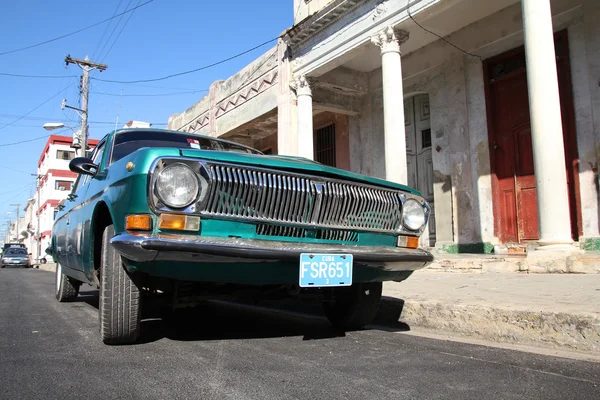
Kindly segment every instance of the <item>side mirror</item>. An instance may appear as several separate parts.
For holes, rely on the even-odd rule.
[[[73,172],[80,174],[95,176],[98,171],[98,165],[94,164],[91,159],[84,157],[78,157],[71,160],[69,164],[69,169]]]

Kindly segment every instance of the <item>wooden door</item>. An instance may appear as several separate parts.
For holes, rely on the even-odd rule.
[[[484,72],[486,76],[486,94],[492,175],[496,235],[504,243],[519,243],[539,239],[538,216],[535,174],[534,170],[524,47],[522,47],[485,61]],[[573,238],[578,239],[580,221],[580,211],[578,193],[577,152],[572,103],[566,32],[556,35],[557,58],[566,164]]]
[[[418,189],[430,205],[432,210],[429,222],[427,228],[422,236],[422,245],[427,246],[434,246],[436,236],[435,225],[435,210],[433,190],[433,178],[432,145],[430,121],[430,117],[429,96],[426,94],[415,96],[404,101],[407,160],[408,186]]]

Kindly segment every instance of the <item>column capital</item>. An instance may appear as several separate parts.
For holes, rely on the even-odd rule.
[[[400,46],[408,40],[409,36],[409,32],[399,29],[395,29],[391,26],[389,26],[384,29],[371,37],[371,42],[381,48],[381,53],[394,52],[400,53]]]
[[[312,92],[310,86],[311,82],[309,77],[308,79],[305,75],[301,75],[293,79],[290,83],[290,88],[296,92],[296,96],[312,96]]]

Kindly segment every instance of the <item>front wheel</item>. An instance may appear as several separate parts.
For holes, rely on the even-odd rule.
[[[73,301],[78,297],[79,290],[81,283],[65,275],[62,271],[62,267],[59,262],[56,266],[56,278],[55,293],[56,299],[60,302],[68,302]]]
[[[333,294],[333,301],[323,303],[325,313],[330,322],[337,327],[346,330],[359,329],[371,323],[374,319],[377,313],[382,293],[382,282],[370,282],[368,283],[358,283],[348,287],[335,288]]]
[[[141,295],[140,290],[125,269],[120,255],[109,242],[115,233],[114,226],[111,225],[105,228],[102,238],[101,267],[101,277],[99,311],[100,332],[104,344],[126,344],[133,343],[139,338],[141,321]]]

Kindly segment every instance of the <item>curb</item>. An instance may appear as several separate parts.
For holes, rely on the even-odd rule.
[[[383,297],[380,307],[379,316],[383,321],[407,324],[411,329],[440,332],[496,342],[517,344],[550,349],[558,349],[588,353],[600,356],[600,317],[595,315],[543,312],[539,311],[513,310],[472,305],[462,305],[410,300],[406,302],[401,299],[390,297]]]

